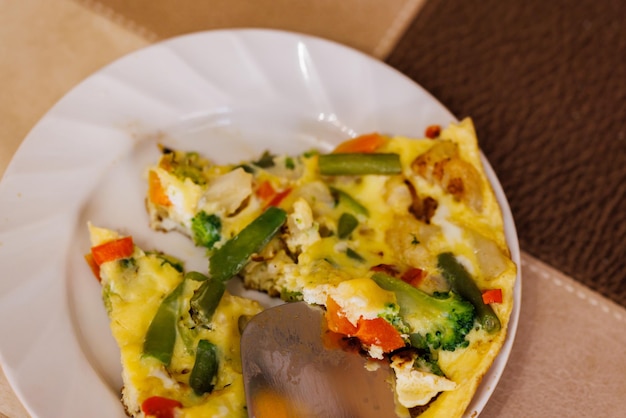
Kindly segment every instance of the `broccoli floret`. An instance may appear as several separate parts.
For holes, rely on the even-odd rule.
[[[192,229],[194,243],[199,246],[205,247],[211,249],[215,243],[221,239],[221,220],[216,214],[208,214],[204,211],[200,211],[191,221],[191,231]]]
[[[399,306],[394,303],[386,303],[384,311],[380,312],[378,316],[384,319],[388,322],[392,324],[395,328],[403,334],[409,334],[410,330],[406,323],[403,320],[399,313]]]
[[[411,334],[409,338],[412,349],[406,351],[415,353],[414,363],[413,367],[421,371],[434,374],[440,376],[445,376],[438,363],[438,352],[431,349],[426,340],[421,334]]]
[[[475,309],[473,305],[453,292],[432,296],[408,284],[401,280],[382,273],[376,273],[371,277],[378,285],[384,289],[394,292],[400,309],[400,315],[410,328],[411,340],[422,346],[415,348],[424,349],[426,344],[431,350],[442,349],[448,351],[453,351],[459,347],[466,347],[469,343],[465,338],[475,324]]]
[[[296,166],[295,163],[294,159],[291,157],[286,157],[285,160],[285,167],[290,170],[294,170]]]
[[[440,376],[446,376],[441,369],[436,358],[434,358],[432,352],[426,350],[420,353],[418,351],[418,355],[415,360],[414,367],[422,371]]]

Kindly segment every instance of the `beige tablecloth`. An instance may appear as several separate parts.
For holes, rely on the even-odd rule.
[[[12,156],[27,133],[51,106],[68,90],[90,74],[115,59],[164,37],[192,30],[223,27],[261,26],[303,31],[342,42],[383,59],[391,50],[411,20],[420,10],[423,1],[395,0],[386,2],[349,0],[341,2],[319,0],[296,6],[288,2],[259,1],[253,6],[243,0],[214,2],[212,13],[200,18],[192,0],[177,2],[180,11],[175,18],[165,19],[159,27],[159,14],[172,6],[168,1],[136,1],[130,6],[121,1],[87,1],[59,0],[54,3],[34,0],[1,1],[0,6],[0,81],[3,93],[0,97],[0,114],[3,122],[0,128],[0,174],[5,171]],[[615,417],[623,416],[626,404],[626,309],[609,301],[527,254],[522,253],[523,299],[516,341],[502,378],[481,416],[533,417],[540,416]],[[0,417],[20,418],[29,416],[0,372]]]

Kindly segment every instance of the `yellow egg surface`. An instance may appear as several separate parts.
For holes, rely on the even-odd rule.
[[[156,230],[179,231],[207,250],[209,264],[270,208],[278,208],[286,214],[279,229],[235,273],[247,287],[290,302],[301,300],[327,308],[328,321],[341,335],[358,341],[371,357],[388,359],[395,371],[398,412],[426,417],[462,415],[503,344],[513,306],[513,292],[517,270],[507,246],[501,210],[482,165],[478,143],[470,118],[443,128],[435,138],[406,138],[371,134],[346,142],[330,155],[313,151],[290,157],[267,152],[255,160],[217,166],[195,152],[165,150],[161,160],[149,168],[147,205],[150,224]],[[105,301],[112,319],[112,329],[122,352],[125,379],[131,379],[139,395],[186,393],[183,410],[190,414],[197,408],[214,408],[212,414],[231,406],[230,414],[243,413],[243,389],[239,372],[237,317],[257,313],[261,308],[252,302],[225,294],[214,316],[214,328],[183,332],[166,373],[142,354],[143,338],[164,297],[180,284],[184,275],[161,263],[154,255],[146,254],[136,259],[144,285],[126,285],[123,277],[128,274],[116,261],[102,267]],[[199,398],[186,387],[187,372],[194,362],[193,346],[201,339],[212,340],[228,358],[228,366],[220,370],[216,386],[225,388]],[[199,285],[191,282],[184,285],[181,300],[189,300]],[[117,294],[141,295],[142,306],[119,300]],[[181,325],[193,322],[183,314]],[[108,232],[99,235],[111,240]]]
[[[119,346],[123,371],[122,401],[128,414],[132,416],[143,417],[142,403],[152,397],[160,397],[180,402],[180,407],[176,409],[176,417],[247,417],[241,370],[239,318],[256,315],[262,309],[255,301],[224,293],[210,323],[198,327],[190,317],[189,299],[200,282],[186,278],[181,266],[177,261],[163,254],[143,251],[136,246],[130,256],[101,263],[99,273],[102,285],[102,295],[109,317],[112,334]],[[144,345],[149,328],[164,299],[180,285],[181,292],[176,303],[175,343],[171,362],[166,364],[144,353]],[[194,366],[197,344],[201,339],[210,341],[218,350],[218,369],[212,392],[199,395],[189,385],[190,373]],[[116,232],[90,225],[92,243],[94,247],[120,238]]]

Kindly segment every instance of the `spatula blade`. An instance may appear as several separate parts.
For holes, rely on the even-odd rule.
[[[245,327],[241,338],[242,364],[249,417],[262,418],[269,416],[279,416],[282,408],[284,416],[297,417],[396,417],[392,381],[392,371],[386,363],[377,362],[371,371],[372,361],[357,353],[335,348],[325,348],[323,336],[325,322],[322,309],[301,302],[271,308],[254,317]],[[268,409],[271,415],[265,414]]]

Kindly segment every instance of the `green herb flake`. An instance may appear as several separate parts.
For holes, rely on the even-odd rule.
[[[352,249],[350,248],[349,247],[346,251],[346,255],[350,258],[357,261],[362,262],[366,261],[365,260],[361,255]]]
[[[275,166],[274,157],[269,151],[265,151],[260,158],[260,159],[252,163],[255,165],[262,168],[269,168]]]

